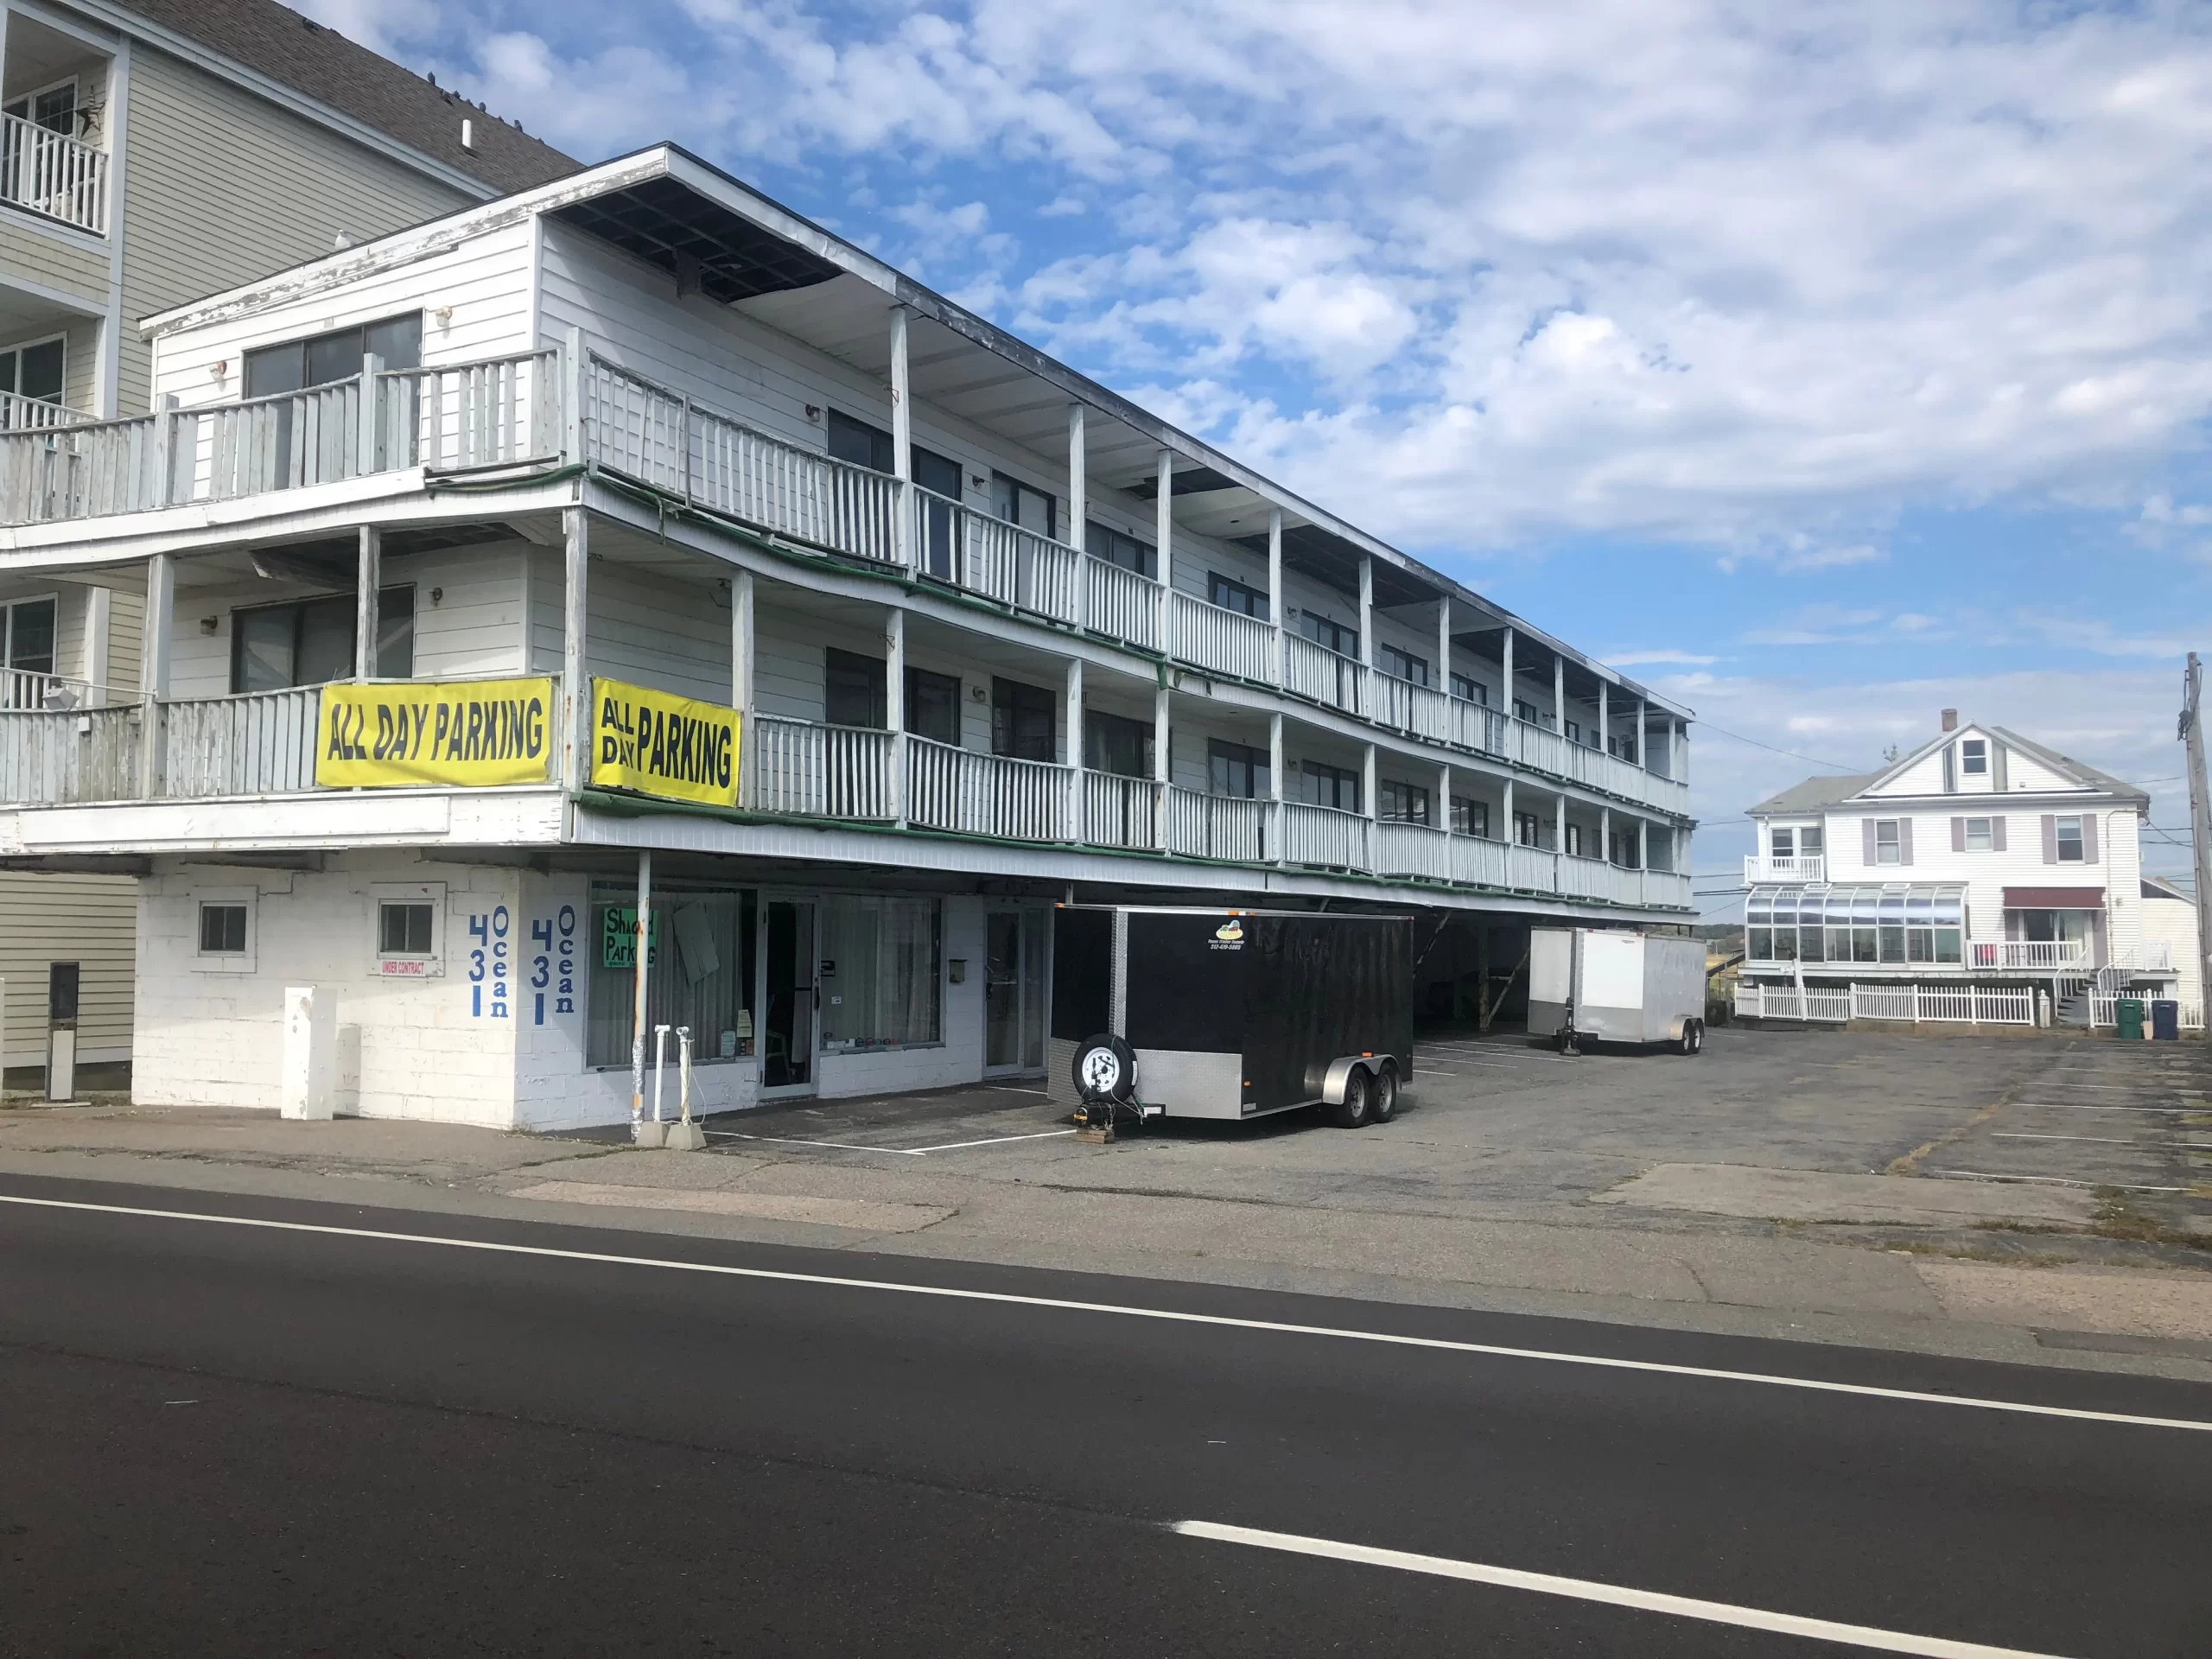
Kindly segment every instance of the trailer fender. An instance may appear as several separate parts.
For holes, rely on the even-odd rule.
[[[1327,1104],[1340,1105],[1344,1102],[1346,1086],[1352,1071],[1357,1069],[1374,1069],[1388,1056],[1368,1057],[1342,1057],[1331,1062],[1325,1073],[1320,1091],[1320,1099]]]

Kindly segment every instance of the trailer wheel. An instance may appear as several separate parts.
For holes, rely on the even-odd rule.
[[[1134,1095],[1134,1054],[1127,1042],[1111,1033],[1096,1035],[1078,1046],[1072,1065],[1072,1082],[1080,1098],[1087,1104],[1096,1103],[1125,1103]]]
[[[1363,1127],[1371,1121],[1375,1090],[1370,1074],[1363,1066],[1354,1065],[1345,1078],[1343,1100],[1332,1109],[1332,1120],[1338,1127],[1354,1129]]]
[[[1398,1104],[1399,1080],[1397,1069],[1394,1062],[1385,1061],[1376,1074],[1370,1098],[1370,1120],[1377,1124],[1393,1120]]]
[[[1701,1052],[1704,1035],[1703,1022],[1693,1018],[1685,1020],[1678,1046],[1679,1052],[1685,1057],[1694,1057]]]

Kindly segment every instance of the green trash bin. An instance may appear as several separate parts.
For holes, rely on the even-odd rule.
[[[2145,1003],[2140,998],[2123,997],[2116,1000],[2115,1014],[2118,1038],[2126,1040],[2142,1040],[2145,1037]]]

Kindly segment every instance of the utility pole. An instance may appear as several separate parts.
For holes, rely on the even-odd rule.
[[[2180,718],[2180,734],[2186,743],[2192,839],[2192,862],[2200,966],[2199,998],[2212,998],[2212,914],[2207,912],[2212,902],[2212,795],[2208,795],[2204,742],[2200,709],[2202,670],[2196,652],[2188,654],[2184,683],[2184,705]]]

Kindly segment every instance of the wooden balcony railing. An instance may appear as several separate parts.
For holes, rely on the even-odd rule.
[[[0,197],[16,205],[96,234],[105,234],[108,217],[108,156],[100,149],[15,115],[0,116]]]

